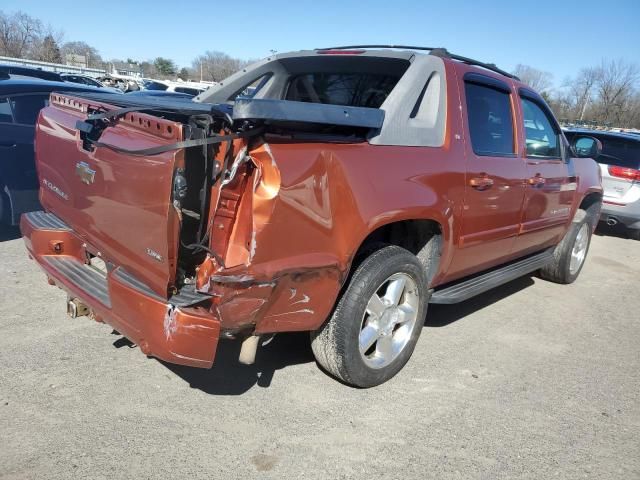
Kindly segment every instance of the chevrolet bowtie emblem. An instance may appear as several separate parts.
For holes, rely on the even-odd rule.
[[[90,184],[94,183],[95,175],[96,171],[90,168],[89,164],[81,161],[76,164],[76,168],[75,172],[80,178],[82,182],[86,184]]]

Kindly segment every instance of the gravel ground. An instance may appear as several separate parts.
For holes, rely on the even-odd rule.
[[[222,346],[214,368],[208,371],[171,366],[148,358],[105,325],[65,317],[65,293],[46,284],[45,277],[27,256],[15,230],[0,232],[0,276],[8,286],[0,292],[0,478],[70,479],[165,478],[465,478],[567,478],[640,479],[640,294],[640,243],[617,236],[595,236],[581,278],[572,286],[559,286],[528,276],[470,301],[455,306],[432,306],[414,357],[397,377],[377,389],[359,390],[346,387],[326,376],[314,363],[306,334],[281,335],[259,352],[255,367],[242,367],[235,362],[236,344]]]

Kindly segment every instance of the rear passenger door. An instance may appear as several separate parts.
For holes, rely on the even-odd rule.
[[[35,124],[39,111],[48,103],[49,93],[39,93],[21,94],[4,97],[0,97],[0,170],[7,187],[12,193],[20,191],[37,191],[38,185],[34,156],[34,143]],[[15,193],[15,208],[19,210],[23,207],[18,203],[24,203],[24,208],[29,209],[37,208],[38,204],[32,201],[31,197]]]
[[[576,179],[570,171],[569,159],[570,155],[559,126],[543,99],[537,93],[524,89],[520,89],[520,104],[522,117],[521,128],[524,144],[524,156],[526,160],[526,188],[520,236],[516,244],[516,249],[519,254],[531,253],[556,243],[560,240],[570,219],[571,210],[577,184]]]
[[[15,170],[17,155],[16,128],[13,121],[13,116],[10,102],[7,97],[0,97],[0,189],[4,187],[3,183],[9,185],[13,182],[13,178],[16,174]]]
[[[464,96],[463,115],[466,120],[466,162],[467,168],[463,217],[458,249],[449,271],[458,277],[474,273],[509,259],[519,230],[524,192],[524,179],[526,172],[523,160],[517,154],[517,144],[515,124],[515,101],[511,85],[501,79],[472,72],[464,74]]]

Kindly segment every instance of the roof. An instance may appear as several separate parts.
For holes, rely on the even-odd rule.
[[[564,128],[563,131],[570,133],[581,133],[589,135],[599,135],[635,141],[640,142],[640,137],[636,134],[611,131],[596,130],[585,128]]]
[[[340,53],[352,52],[355,54],[362,54],[369,51],[376,52],[403,51],[408,51],[414,55],[418,52],[427,52],[431,55],[437,56],[446,59],[452,60],[486,69],[515,80],[521,80],[516,76],[499,68],[495,64],[484,62],[467,57],[451,53],[446,48],[438,47],[406,46],[407,45],[351,45],[316,49],[315,52],[321,55],[323,52]]]
[[[0,73],[5,78],[10,75],[20,75],[52,81],[60,81],[61,77],[58,73],[37,68],[25,67],[25,66],[9,64],[0,64]]]
[[[101,91],[96,87],[85,86],[68,82],[59,82],[49,81],[31,78],[26,78],[22,79],[18,79],[0,80],[0,95],[35,92],[68,91]]]

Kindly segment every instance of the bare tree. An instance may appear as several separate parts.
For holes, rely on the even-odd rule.
[[[17,12],[10,15],[0,11],[0,54],[11,57],[18,58],[28,57],[35,43],[40,39],[43,29],[41,21],[22,12]]]
[[[60,50],[60,46],[64,37],[64,32],[55,30],[49,24],[44,31],[44,37],[36,40],[33,45],[31,55],[33,59],[54,63],[63,63],[62,55]]]
[[[541,93],[548,91],[552,86],[553,75],[548,72],[542,71],[527,65],[517,64],[513,72],[524,83],[528,85],[535,90]]]
[[[77,55],[84,56],[88,67],[101,68],[103,67],[103,61],[98,51],[93,47],[82,41],[71,41],[63,44],[61,48],[61,53],[64,61],[67,61],[66,55]]]
[[[574,115],[578,120],[583,120],[587,107],[593,103],[594,86],[599,75],[598,69],[591,67],[581,69],[575,80],[571,81],[569,93],[574,109]]]
[[[640,71],[637,64],[628,63],[621,59],[616,60],[603,60],[597,71],[595,86],[598,96],[599,103],[598,107],[599,113],[599,117],[605,122],[615,124],[619,124],[624,117],[628,115],[631,105],[631,101],[636,91],[637,85],[640,79]]]
[[[213,81],[220,81],[247,65],[247,61],[234,58],[220,51],[206,51],[204,54],[193,60],[192,64],[194,71],[201,73],[204,80]]]

